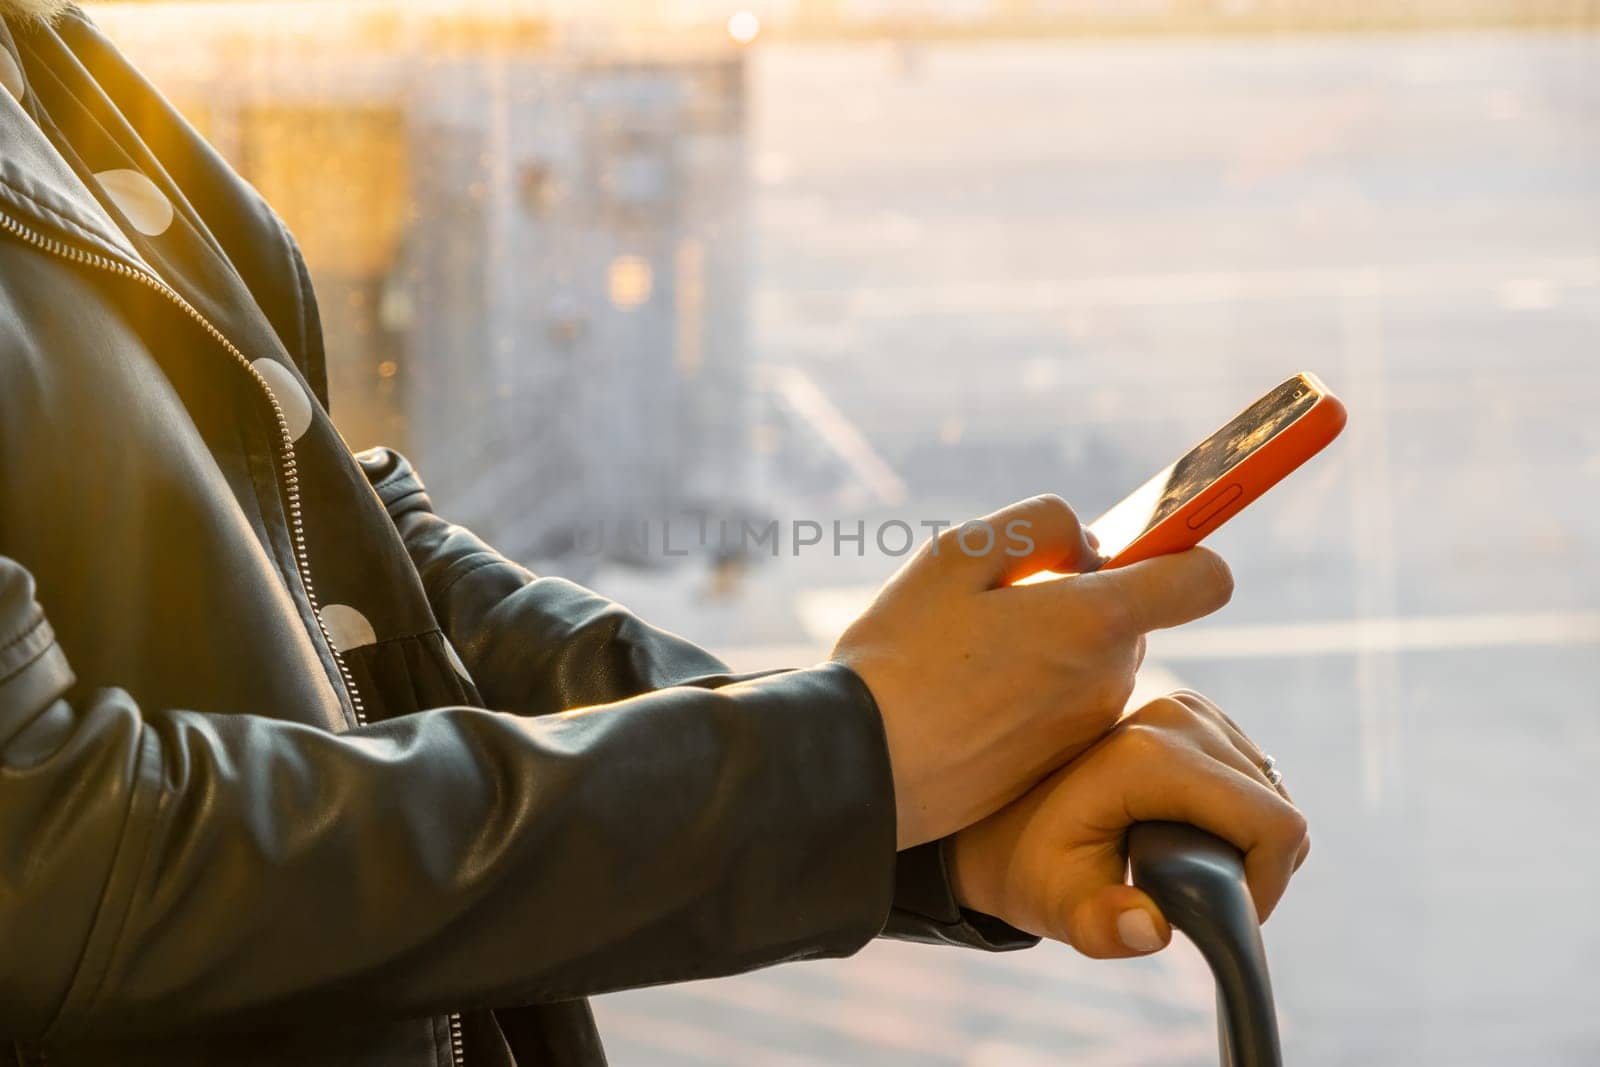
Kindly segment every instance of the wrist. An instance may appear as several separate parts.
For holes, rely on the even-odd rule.
[[[882,730],[890,774],[896,822],[896,850],[903,851],[936,840],[945,833],[938,827],[936,813],[930,811],[926,799],[930,794],[916,785],[904,729],[915,726],[889,710],[886,701],[899,701],[888,692],[894,688],[871,658],[836,648],[828,661],[849,670],[867,693]]]
[[[958,833],[948,839],[945,846],[945,858],[951,893],[960,907],[988,914],[997,914],[997,905],[980,874],[982,866],[977,860],[979,829],[972,828]]]

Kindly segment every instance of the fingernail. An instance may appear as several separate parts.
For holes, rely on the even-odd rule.
[[[1137,952],[1144,953],[1154,952],[1164,946],[1152,918],[1147,912],[1141,909],[1132,909],[1123,912],[1118,916],[1116,924],[1119,937],[1125,946]]]

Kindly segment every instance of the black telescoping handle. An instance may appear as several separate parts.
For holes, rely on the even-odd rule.
[[[1282,1059],[1273,994],[1256,912],[1244,875],[1243,857],[1232,845],[1196,827],[1170,822],[1147,822],[1134,825],[1127,835],[1132,881],[1155,901],[1172,925],[1186,934],[1198,947],[1213,973],[1218,993],[1218,1027],[1223,1067],[1281,1067]]]

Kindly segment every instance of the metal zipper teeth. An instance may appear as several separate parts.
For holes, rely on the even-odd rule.
[[[462,1017],[460,1012],[454,1012],[449,1015],[450,1054],[452,1067],[461,1067],[465,1062],[464,1038]]]
[[[57,257],[138,281],[175,305],[229,353],[255,383],[270,405],[278,426],[281,449],[279,459],[291,529],[296,568],[322,636],[332,654],[345,685],[358,725],[367,726],[366,711],[351,671],[324,624],[309,565],[294,443],[283,408],[262,375],[236,346],[182,296],[151,275],[110,258],[90,253],[36,232],[0,212],[0,227],[23,241]],[[457,1011],[448,1016],[452,1067],[463,1067],[465,1060],[462,1015]]]
[[[267,382],[246,356],[216,327],[179,294],[153,276],[110,258],[87,252],[58,240],[39,234],[8,216],[0,213],[0,227],[22,240],[52,255],[138,281],[161,295],[181,310],[229,353],[252,379],[270,404],[278,427],[281,447],[279,461],[284,483],[296,567],[321,634],[333,656],[345,685],[358,725],[367,725],[364,706],[348,666],[322,620],[320,607],[310,572],[294,444],[283,409]]]

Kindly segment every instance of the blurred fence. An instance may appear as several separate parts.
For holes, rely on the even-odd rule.
[[[334,418],[353,448],[390,444],[416,459],[445,507],[521,558],[563,555],[585,530],[690,507],[715,511],[737,505],[744,482],[744,64],[732,45],[639,49],[573,42],[547,17],[502,5],[262,3],[123,4],[96,10],[101,25],[285,219],[301,244],[317,285],[327,341]]]

